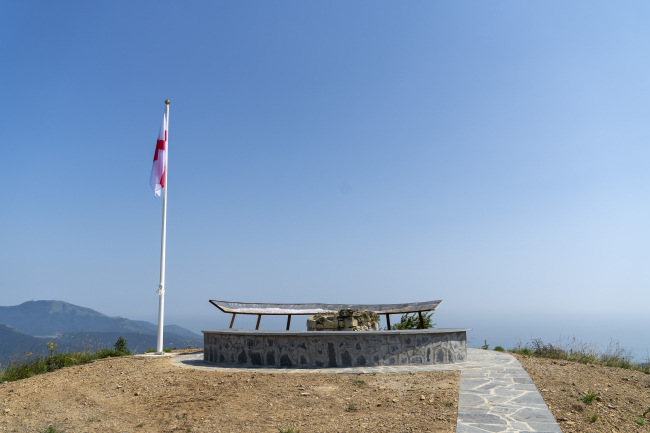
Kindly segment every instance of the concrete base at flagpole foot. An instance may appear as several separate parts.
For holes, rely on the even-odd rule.
[[[327,368],[389,366],[426,365],[463,363],[467,358],[467,340],[466,333],[470,328],[445,328],[401,331],[364,331],[360,332],[340,331],[264,331],[228,329],[204,331],[204,362],[218,366],[269,368]]]
[[[151,352],[152,353],[138,354],[132,356],[141,357],[159,358],[164,357],[175,357],[179,355],[178,353],[171,353],[165,352],[161,353]]]

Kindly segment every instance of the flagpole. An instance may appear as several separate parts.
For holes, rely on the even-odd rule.
[[[169,106],[170,102],[167,98],[165,102],[166,106],[165,116],[166,122],[166,136],[165,151],[167,154],[167,163],[164,169],[163,207],[162,224],[161,246],[160,279],[159,288],[157,292],[159,296],[158,329],[157,350],[156,354],[163,354],[163,331],[164,321],[165,267],[166,241],[166,225],[167,203],[168,177],[168,147]]]

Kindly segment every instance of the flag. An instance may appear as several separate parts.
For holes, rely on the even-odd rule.
[[[163,114],[163,118],[158,137],[154,156],[150,179],[150,185],[156,198],[160,197],[162,188],[165,186],[165,173],[167,166],[167,120],[165,114]]]

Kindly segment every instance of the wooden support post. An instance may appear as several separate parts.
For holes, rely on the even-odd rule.
[[[391,329],[390,318],[389,319],[389,314],[386,314],[387,328],[389,330]]]
[[[228,328],[232,328],[233,326],[236,314],[237,313],[233,313],[233,315],[231,320],[230,327]]]
[[[420,324],[420,329],[424,329],[424,323],[423,319],[422,314],[420,311],[418,312]]]
[[[291,315],[289,314],[288,316],[286,328],[287,332],[290,329]]]
[[[255,330],[258,330],[259,328],[259,326],[261,318],[261,314],[259,314],[258,317],[256,326]]]

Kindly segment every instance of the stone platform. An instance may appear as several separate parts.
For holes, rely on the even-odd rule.
[[[365,331],[361,332],[341,331],[262,331],[227,329],[204,331],[204,362],[218,366],[265,368],[303,368],[307,369],[423,365],[463,363],[467,358],[467,347],[466,332],[472,329],[465,328],[435,329],[428,329],[401,331]]]

